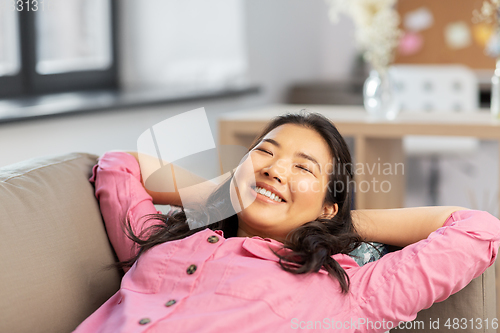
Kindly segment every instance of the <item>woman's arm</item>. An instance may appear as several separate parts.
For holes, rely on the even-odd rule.
[[[158,223],[158,221],[153,219],[147,220],[145,216],[158,213],[154,206],[151,198],[145,190],[140,181],[140,170],[136,160],[130,155],[120,151],[108,151],[99,157],[98,163],[92,168],[92,175],[89,181],[94,184],[96,197],[99,203],[101,213],[106,227],[106,231],[112,245],[120,261],[128,260],[136,255],[138,249],[135,244],[126,234],[123,229],[125,221],[128,220],[135,234],[140,234],[140,232],[151,225]]]
[[[413,321],[420,310],[430,307],[433,303],[442,301],[466,286],[493,264],[496,258],[500,241],[500,223],[498,219],[486,212],[470,210],[455,211],[448,220],[447,214],[461,207],[430,207],[392,210],[396,216],[402,211],[402,220],[411,222],[416,216],[415,224],[419,224],[434,221],[436,225],[429,224],[429,229],[435,228],[446,219],[446,227],[432,233],[426,239],[407,246],[401,250],[388,253],[379,260],[348,270],[352,294],[359,304],[361,312],[357,317],[391,321],[396,325],[401,321]],[[392,234],[397,234],[399,228],[404,236],[413,226],[398,227],[397,220],[388,226],[395,229]],[[381,215],[385,213],[391,218],[391,209],[385,212],[381,209]],[[413,239],[425,237],[426,230],[421,236]],[[373,223],[379,219],[373,218]],[[405,211],[412,212],[405,215]]]
[[[177,187],[174,180],[175,192],[156,192],[150,190],[145,187],[146,192],[152,197],[154,204],[166,205],[168,204],[172,205],[181,206],[182,205],[180,195],[178,191]],[[127,151],[127,153],[133,156],[139,164],[139,156],[138,152]],[[155,158],[151,158],[151,161],[149,161],[150,164],[158,161],[153,159]],[[141,173],[141,182],[144,187],[144,180],[142,176],[142,171]]]
[[[158,158],[144,154],[141,154],[140,159],[138,152],[127,151],[127,153],[135,157],[141,168],[141,182],[145,188],[146,192],[152,197],[154,204],[183,206],[179,189],[178,184],[194,183],[198,185],[188,188],[182,189],[184,198],[189,198],[189,202],[203,204],[214,189],[216,184],[209,181],[181,167],[176,166],[177,174],[172,165],[173,183],[175,190],[174,192],[155,192],[145,187],[143,176],[144,171],[146,171],[146,178],[150,176],[150,174],[158,169],[159,162]],[[163,165],[167,165],[168,161],[163,161]]]
[[[367,241],[371,241],[403,247],[417,242],[428,237],[433,232],[443,226],[448,217],[454,212],[467,209],[462,207],[452,206],[438,206],[436,207],[424,207],[393,209],[378,209],[356,210],[352,211],[352,216],[354,225],[358,233]]]

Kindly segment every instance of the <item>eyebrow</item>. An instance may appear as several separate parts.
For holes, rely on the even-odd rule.
[[[276,140],[272,139],[264,139],[260,142],[268,142],[278,147],[279,148],[281,148],[281,146]]]
[[[309,160],[317,165],[319,169],[319,170],[321,174],[321,167],[319,163],[318,163],[316,159],[311,156],[307,154],[302,152],[299,152],[295,154],[296,156]]]
[[[321,167],[317,160],[313,157],[303,152],[299,152],[295,153],[295,156],[309,160],[317,165],[321,174]],[[263,139],[262,142],[267,142],[279,148],[281,148],[281,146],[276,140],[272,139]]]

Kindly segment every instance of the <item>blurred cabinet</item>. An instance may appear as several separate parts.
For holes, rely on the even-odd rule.
[[[286,102],[292,104],[312,104],[335,105],[363,105],[363,89],[364,79],[349,79],[351,80],[326,82],[317,82],[299,83],[292,85],[289,89]]]

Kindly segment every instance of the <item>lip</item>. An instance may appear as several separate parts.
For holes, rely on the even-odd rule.
[[[267,197],[263,195],[257,197],[260,198],[265,199],[265,201],[267,201],[279,204],[284,203],[288,202],[287,201],[284,197],[282,193],[272,186],[262,182],[256,182],[255,186],[258,187],[260,187],[270,191],[276,194],[278,194],[279,197],[282,198],[282,202],[278,202]],[[257,194],[253,188],[251,188],[253,192]]]
[[[256,200],[271,204],[275,204],[276,205],[285,203],[284,201],[280,202],[278,202],[269,198],[268,197],[256,192],[255,191],[252,187],[251,190],[251,191],[254,196],[255,196],[255,200]]]

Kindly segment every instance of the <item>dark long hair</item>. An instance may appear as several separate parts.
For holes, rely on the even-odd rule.
[[[351,157],[346,143],[334,125],[326,118],[320,114],[302,111],[297,114],[286,114],[273,119],[249,148],[249,152],[272,130],[282,125],[289,124],[299,125],[313,130],[320,134],[327,144],[333,158],[333,170],[329,177],[328,189],[323,203],[331,205],[336,203],[339,208],[337,214],[331,219],[320,218],[306,223],[290,232],[283,243],[283,247],[290,250],[283,255],[274,252],[279,259],[279,263],[283,270],[295,274],[302,274],[312,272],[317,272],[322,268],[328,271],[330,276],[339,281],[343,293],[347,293],[349,289],[349,278],[344,270],[332,256],[336,254],[348,254],[363,242],[353,225],[351,215],[352,184],[353,174]],[[138,247],[137,255],[129,260],[118,263],[119,267],[131,267],[144,252],[158,244],[187,237],[206,228],[213,230],[222,230],[226,238],[237,236],[238,220],[228,196],[231,177],[214,191],[209,197],[205,206],[190,212],[189,216],[195,213],[205,226],[197,229],[190,229],[186,219],[186,212],[183,208],[178,212],[170,216],[159,214],[146,214],[147,221],[154,219],[160,222],[141,231],[139,235],[135,234],[128,219],[126,220],[125,227],[128,237],[136,243]],[[230,216],[221,220],[219,216]],[[209,221],[218,221],[213,224]]]

